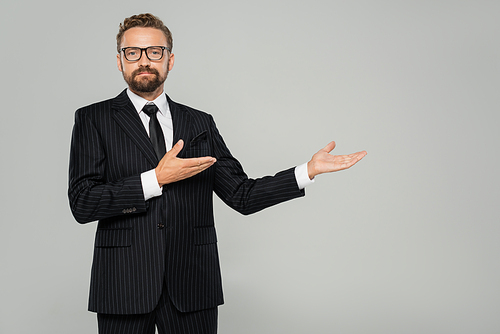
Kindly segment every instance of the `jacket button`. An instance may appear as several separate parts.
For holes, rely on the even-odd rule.
[[[160,223],[157,224],[158,229],[163,229],[164,228],[164,224]]]
[[[127,214],[132,213],[138,210],[134,207],[130,208],[127,208],[122,210],[122,213]]]

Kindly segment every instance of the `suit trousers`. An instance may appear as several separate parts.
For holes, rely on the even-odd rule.
[[[218,311],[217,307],[191,312],[181,312],[175,307],[170,298],[165,284],[158,304],[151,313],[143,314],[122,315],[106,314],[98,313],[97,316],[99,334],[155,334],[155,325],[159,334],[217,334]]]

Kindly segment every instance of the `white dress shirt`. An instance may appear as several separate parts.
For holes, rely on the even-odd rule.
[[[166,95],[162,92],[159,97],[153,101],[149,101],[139,96],[128,89],[127,90],[127,94],[138,113],[149,136],[149,116],[145,114],[142,110],[145,105],[151,102],[157,106],[159,110],[157,117],[163,132],[167,151],[171,149],[173,145],[173,125],[170,111]],[[141,174],[141,181],[145,200],[162,195],[162,189],[159,185],[156,176],[155,170],[153,169]],[[302,189],[315,181],[309,179],[307,168],[307,163],[305,163],[296,167],[294,172],[299,189]]]

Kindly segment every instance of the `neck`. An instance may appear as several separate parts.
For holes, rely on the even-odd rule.
[[[149,101],[152,101],[159,97],[163,92],[163,88],[162,86],[152,92],[139,92],[134,90],[129,87],[130,90],[137,95]]]

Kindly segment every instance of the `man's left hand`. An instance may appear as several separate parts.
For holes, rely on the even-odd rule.
[[[366,151],[362,151],[355,153],[347,155],[333,155],[329,153],[334,149],[336,145],[334,141],[332,141],[326,146],[315,154],[314,154],[312,158],[307,165],[309,178],[312,180],[315,176],[320,174],[338,171],[350,168],[364,157],[367,153]]]

